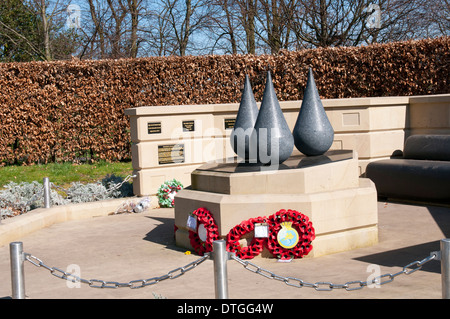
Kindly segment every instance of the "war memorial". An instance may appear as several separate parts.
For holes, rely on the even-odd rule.
[[[393,177],[405,172],[398,167],[414,168],[421,178],[419,182],[410,176],[406,181],[414,197],[421,192],[421,182],[436,199],[447,198],[448,163],[440,157],[447,156],[448,111],[449,95],[328,100],[321,101],[314,82],[313,70],[309,70],[303,100],[279,103],[268,71],[262,102],[256,103],[248,76],[244,80],[240,105],[208,105],[140,108],[128,109],[125,114],[130,115],[134,174],[134,192],[139,197],[154,194],[157,185],[169,177],[178,176],[186,186],[174,195],[175,207],[168,216],[166,210],[152,210],[149,214],[109,217],[113,202],[78,206],[83,213],[74,212],[76,207],[39,209],[27,216],[17,217],[18,222],[28,222],[25,228],[9,223],[3,227],[14,229],[14,237],[24,237],[27,246],[44,247],[38,243],[48,242],[48,236],[57,235],[59,241],[73,242],[73,236],[88,231],[90,236],[76,239],[90,241],[90,247],[108,245],[108,265],[116,273],[116,259],[123,263],[123,258],[110,258],[109,250],[113,248],[120,257],[126,251],[126,265],[132,260],[140,260],[134,265],[168,266],[174,257],[190,259],[184,251],[204,256],[161,276],[124,282],[95,279],[83,280],[88,288],[131,288],[135,297],[146,293],[134,293],[135,289],[166,281],[167,285],[160,290],[178,299],[187,297],[170,279],[178,278],[207,259],[215,243],[225,240],[227,249],[244,268],[270,279],[275,278],[297,288],[309,287],[316,291],[341,290],[334,296],[350,297],[344,294],[370,286],[388,283],[398,276],[411,274],[439,256],[436,250],[423,259],[411,263],[411,258],[430,250],[431,246],[412,245],[407,253],[392,235],[414,242],[422,242],[415,229],[418,215],[426,220],[425,238],[440,238],[440,231],[445,233],[445,221],[440,230],[435,229],[445,220],[446,208],[429,210],[433,218],[439,217],[434,225],[420,207],[394,205],[387,212],[377,197],[377,187],[373,181],[383,177],[386,167]],[[346,281],[339,285],[328,281],[306,282],[293,276],[305,276],[299,264],[309,269],[309,275],[316,275],[316,262],[324,270],[344,265],[348,276],[356,267],[348,260],[355,259],[363,263],[386,263],[385,255],[398,261],[404,270],[374,277],[369,275],[367,281]],[[191,287],[193,282],[202,289],[191,290],[190,298],[212,298],[210,277],[202,271],[182,284]],[[292,264],[290,277],[284,277],[258,267],[254,270],[243,260],[261,257],[257,262],[281,270],[274,263],[306,258]],[[428,275],[413,282],[414,287],[400,287],[382,296],[420,296],[421,282],[433,276]],[[73,277],[60,268],[51,267],[36,257],[26,253],[26,260],[58,277],[69,281]],[[43,292],[51,298],[63,290],[65,295],[85,298],[91,292],[59,289],[53,293]],[[108,239],[92,242],[92,230],[86,228],[78,215],[83,215],[88,223]],[[28,236],[34,230],[29,222],[32,217],[40,229],[66,221],[66,225]],[[248,298],[246,283],[238,281],[232,295]],[[82,255],[92,265],[92,257],[82,244],[69,250]],[[31,294],[42,293],[40,282],[34,279],[30,288]],[[135,244],[123,240],[117,234],[132,231]],[[57,261],[62,264],[67,256],[54,247]],[[404,148],[402,157],[392,156],[392,150]],[[438,162],[423,158],[425,153],[433,155]],[[113,296],[102,290],[92,296]],[[379,244],[380,228],[383,235],[391,234]],[[381,184],[388,196],[390,183]],[[436,295],[433,288],[428,288],[426,296]],[[430,179],[437,182],[435,192],[430,186]],[[373,290],[364,296],[381,296]],[[30,275],[33,279],[41,270],[32,271]],[[256,295],[267,297],[263,290]],[[327,255],[332,259],[315,258]],[[436,115],[428,113],[431,106]],[[426,283],[435,288],[436,283]],[[111,228],[104,227],[106,221]]]
[[[282,112],[273,87],[269,70],[263,97],[259,111],[254,98],[249,78],[246,77],[242,98],[233,130],[230,135],[230,143],[237,157],[213,161],[198,168],[191,173],[191,186],[179,192],[175,198],[175,236],[177,245],[200,252],[210,251],[212,242],[216,239],[226,239],[229,250],[244,258],[252,258],[258,255],[283,259],[298,258],[305,256],[318,256],[371,245],[377,242],[377,196],[374,184],[369,179],[359,178],[357,158],[354,150],[329,150],[333,142],[334,132],[323,107],[310,68],[304,97],[293,132],[289,128]],[[295,146],[302,154],[291,155]]]

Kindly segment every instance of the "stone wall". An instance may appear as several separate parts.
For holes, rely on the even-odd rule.
[[[230,144],[229,138],[238,109],[239,103],[229,104],[142,107],[127,109],[124,113],[130,117],[133,168],[137,177],[134,181],[134,193],[138,196],[154,195],[162,182],[175,178],[187,186],[191,184],[190,175],[193,170],[206,162],[235,156]],[[406,137],[415,134],[450,134],[450,94],[424,96],[356,98],[342,99],[322,99],[323,105],[335,132],[334,142],[331,149],[345,149],[357,151],[358,156],[359,174],[364,175],[367,164],[372,161],[388,158],[397,150],[402,150]],[[302,101],[289,101],[279,102],[289,126],[293,129]],[[293,155],[299,152],[295,148]]]

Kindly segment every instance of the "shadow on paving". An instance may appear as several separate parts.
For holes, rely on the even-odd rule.
[[[360,261],[392,267],[403,267],[414,261],[420,261],[429,256],[431,252],[440,250],[440,240],[425,243],[388,251],[384,252],[360,257],[354,259]],[[450,238],[450,212],[448,207],[432,206],[426,206],[429,212],[444,235],[444,238]],[[440,262],[431,261],[422,266],[421,270],[430,272],[439,273],[441,272],[440,266]],[[420,232],[416,235],[420,236]]]
[[[450,238],[450,209],[447,207],[429,206],[427,208],[431,215],[434,219],[436,223],[440,228],[446,238]]]
[[[147,235],[143,238],[144,240],[163,245],[167,248],[177,251],[185,252],[186,249],[176,246],[175,241],[174,218],[155,217],[149,216],[145,216],[161,223],[156,226],[156,227],[146,234]]]
[[[389,267],[403,267],[415,261],[420,261],[429,256],[432,251],[438,251],[440,246],[440,240],[402,248],[365,256],[354,258],[356,260]],[[421,270],[436,273],[440,273],[440,262],[431,261],[422,266]]]

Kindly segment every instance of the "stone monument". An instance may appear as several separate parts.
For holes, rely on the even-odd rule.
[[[233,235],[233,249],[262,249],[255,252],[264,257],[274,257],[273,246],[283,244],[273,239],[281,237],[272,233],[277,229],[279,236],[284,229],[285,234],[303,234],[302,229],[292,230],[301,224],[283,221],[278,227],[266,226],[273,232],[264,236],[264,231],[256,230],[256,223],[260,226],[269,220],[273,221],[278,212],[289,210],[289,216],[306,216],[314,229],[308,236],[314,234],[312,242],[308,244],[307,255],[313,257],[373,245],[378,241],[377,195],[375,185],[368,179],[359,177],[358,156],[353,150],[329,150],[334,133],[324,113],[310,69],[304,100],[293,135],[287,126],[275,95],[270,74],[268,71],[263,100],[254,127],[253,136],[256,132],[259,150],[265,155],[272,155],[273,145],[278,144],[281,150],[277,159],[279,165],[268,165],[264,158],[258,156],[256,161],[245,153],[244,158],[225,159],[205,164],[191,173],[191,185],[180,191],[175,197],[175,237],[177,245],[192,250],[202,248],[201,252],[211,245],[212,238],[228,240],[233,230],[241,229]],[[255,111],[248,86],[244,91],[238,116],[250,121],[239,121],[239,127],[251,130],[251,120]],[[274,129],[265,141],[259,138],[257,129]],[[295,135],[299,141],[299,147],[303,155],[292,155]],[[292,249],[294,257],[302,248],[297,245]],[[276,143],[270,145],[270,139],[277,139]],[[317,135],[324,135],[317,141]],[[244,143],[243,138],[235,140]],[[236,237],[241,239],[236,245]],[[241,145],[241,150],[247,146]]]
[[[328,151],[332,144],[334,136],[334,131],[326,114],[321,101],[315,82],[312,70],[310,67],[308,74],[307,83],[302,103],[298,117],[292,133],[294,138],[296,148],[302,153],[308,156],[312,156],[321,155]]]
[[[257,152],[257,162],[269,165],[277,165],[289,158],[292,153],[294,145],[294,140],[292,134],[284,117],[275,92],[270,71],[267,74],[266,83],[260,109],[255,124],[253,134],[256,134]]]
[[[245,79],[244,88],[239,108],[234,127],[230,135],[230,141],[233,149],[236,154],[247,162],[250,158],[250,151],[252,152],[251,157],[256,159],[256,147],[250,150],[250,146],[256,146],[256,145],[256,141],[250,142],[253,135],[254,126],[258,116],[258,107],[254,97],[249,77],[246,74]]]

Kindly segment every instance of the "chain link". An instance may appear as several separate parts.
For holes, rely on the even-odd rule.
[[[313,288],[317,291],[330,291],[336,289],[344,289],[348,291],[360,290],[365,287],[373,284],[382,285],[392,282],[396,276],[404,274],[408,275],[416,271],[421,269],[423,265],[432,260],[439,260],[439,252],[431,252],[429,256],[420,261],[414,261],[403,267],[403,269],[395,274],[387,273],[376,277],[370,281],[349,281],[343,284],[336,284],[326,281],[319,281],[314,283],[310,283],[294,277],[286,277],[278,275],[253,263],[241,259],[232,254],[230,258],[236,261],[246,269],[252,272],[260,275],[266,278],[273,279],[281,281],[290,286],[300,288],[304,287]]]
[[[182,267],[176,268],[161,276],[144,279],[133,280],[126,283],[111,281],[107,281],[96,279],[92,279],[88,280],[84,279],[55,267],[51,267],[47,265],[40,259],[30,254],[24,253],[26,260],[37,267],[47,269],[53,276],[76,283],[79,282],[86,284],[90,287],[95,288],[118,288],[127,287],[133,289],[140,288],[156,284],[164,280],[178,278],[199,265],[209,258],[208,254]]]
[[[242,260],[234,255],[236,254],[230,254],[230,258],[236,261],[250,271],[266,278],[283,282],[287,285],[294,287],[300,288],[304,287],[313,288],[317,291],[331,291],[335,289],[344,289],[348,291],[359,290],[372,284],[383,285],[391,282],[398,276],[403,274],[408,275],[420,270],[425,264],[432,260],[439,260],[440,256],[439,252],[431,252],[430,255],[422,260],[412,262],[404,266],[402,270],[394,274],[388,273],[378,276],[370,281],[363,281],[359,280],[353,281],[349,281],[343,284],[337,284],[327,281],[320,281],[313,283],[306,282],[298,278],[280,276],[249,261]],[[48,266],[40,259],[30,254],[24,253],[25,259],[37,267],[46,269],[55,277],[73,282],[81,282],[93,288],[118,288],[127,287],[133,289],[140,288],[156,284],[164,280],[177,278],[196,267],[211,256],[207,253],[202,257],[182,267],[176,268],[161,276],[144,279],[133,280],[125,283],[95,279],[86,280],[75,275],[64,271],[58,268]]]

